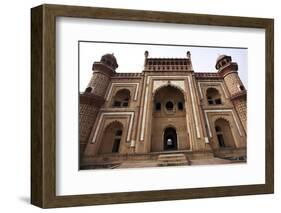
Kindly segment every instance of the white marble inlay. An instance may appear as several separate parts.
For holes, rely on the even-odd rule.
[[[206,118],[207,124],[209,135],[211,138],[212,136],[212,134],[209,121],[207,114],[209,112],[231,112],[232,115],[237,128],[240,135],[241,137],[242,135],[242,134],[236,118],[233,112],[233,110],[226,110],[222,109],[220,110],[204,110],[204,113]]]
[[[96,141],[97,136],[100,128],[101,123],[105,115],[128,115],[130,116],[129,127],[127,135],[127,141],[131,141],[130,140],[132,129],[133,122],[134,116],[134,112],[103,112],[101,115],[99,120],[98,123],[97,127],[95,131],[94,136],[92,140],[92,143],[95,143]]]
[[[180,88],[184,91],[186,91],[184,84],[184,80],[154,80],[153,83],[153,92],[154,92],[159,88],[166,85],[170,85]]]
[[[205,137],[205,143],[208,144],[209,144],[209,140],[208,137]]]
[[[195,107],[195,102],[194,93],[192,87],[191,77],[189,76],[188,75],[188,80],[190,92],[191,93],[192,105],[193,111],[195,122],[197,137],[198,138],[200,138],[200,134],[198,121],[197,114]]]
[[[206,84],[210,86],[218,86],[216,85],[220,84],[226,98],[228,98],[228,96],[226,92],[224,84],[221,82],[198,82],[199,91],[201,99],[202,97],[203,99],[202,87],[201,89],[201,84]]]
[[[153,81],[157,81],[159,82],[155,84],[157,88],[155,88],[156,89],[165,84],[162,82],[164,82],[168,84],[168,80],[166,80],[168,78],[170,82],[179,87],[185,91],[186,91],[184,84],[184,78],[185,79],[188,78],[189,83],[189,87],[191,94],[192,104],[195,123],[196,128],[197,138],[200,138],[200,134],[198,121],[197,116],[195,109],[195,103],[194,94],[191,85],[191,80],[190,76],[186,77],[187,76],[148,76],[147,78],[145,95],[144,106],[143,112],[141,129],[140,140],[142,141],[144,140],[145,126],[146,117],[148,104],[147,98],[148,94],[148,88],[149,82],[151,78],[155,78],[158,79]],[[172,78],[179,78],[183,79],[183,80],[176,80]],[[165,79],[165,80],[161,80],[161,79]],[[154,88],[153,87],[153,92],[154,90]]]
[[[148,88],[149,78],[147,78],[147,82],[145,86],[146,87],[144,104],[143,116],[141,128],[141,135],[140,140],[143,141],[144,139],[144,132],[145,124],[147,109],[147,104],[148,92]]]
[[[157,78],[157,80],[165,79],[167,78],[172,80],[173,81],[172,77],[173,78],[180,78],[184,79],[187,77],[183,76],[148,76],[147,79],[145,87],[146,91],[145,92],[145,96],[143,112],[141,128],[140,141],[143,141],[144,140],[145,126],[146,116],[148,104],[147,98],[148,94],[148,88],[150,80],[152,77]]]
[[[108,101],[111,95],[112,91],[114,85],[120,85],[118,86],[127,85],[135,85],[136,89],[135,87],[134,101],[138,100],[137,99],[139,87],[139,83],[125,83],[127,82],[123,83],[119,83],[113,82],[115,83],[111,83],[109,91],[106,98],[106,101]]]

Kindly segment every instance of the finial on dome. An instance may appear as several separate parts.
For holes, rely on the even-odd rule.
[[[148,59],[149,54],[150,53],[146,50],[144,54],[146,59],[147,57]]]
[[[116,59],[114,55],[114,53],[110,53],[103,55],[101,58],[100,62],[101,62],[106,65],[110,67],[114,70],[117,68],[118,68],[117,60]]]
[[[190,59],[191,55],[190,50],[189,52],[188,50],[186,54],[188,59],[189,57]]]

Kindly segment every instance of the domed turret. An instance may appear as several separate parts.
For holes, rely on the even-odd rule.
[[[221,55],[217,58],[215,68],[218,69],[222,68],[223,67],[227,64],[231,63],[232,61],[232,60],[231,56],[223,55]]]
[[[114,55],[115,54],[106,54],[101,57],[100,61],[98,61],[94,62],[92,67],[93,73],[93,75],[87,87],[85,92],[104,98],[105,98],[105,94],[110,82],[111,78],[116,72],[115,70],[119,67],[118,66],[117,61]]]
[[[81,151],[83,152],[91,131],[92,126],[93,126],[98,113],[105,101],[106,92],[110,84],[111,78],[117,72],[115,71],[118,66],[116,58],[113,54],[104,54],[99,61],[94,61],[92,68],[93,74],[90,81],[87,86],[84,93],[80,95],[80,104],[84,105],[85,112],[83,115],[83,120],[81,121],[80,128],[79,132],[80,136],[81,146]]]
[[[111,54],[106,54],[102,56],[100,62],[110,67],[114,70],[117,68],[118,68],[117,60],[116,59],[113,53]]]
[[[220,55],[217,59],[216,61],[216,65],[215,66],[218,71],[219,74],[223,77],[224,81],[225,84],[229,92],[231,101],[232,101],[236,109],[244,127],[246,129],[246,98],[246,93],[245,88],[243,84],[238,75],[238,66],[236,62],[232,62],[232,60],[231,56],[224,55]]]

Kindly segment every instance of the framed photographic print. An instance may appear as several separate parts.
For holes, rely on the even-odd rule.
[[[274,160],[273,143],[274,113],[273,109],[274,77],[274,39],[273,35],[274,21],[270,19],[191,14],[164,12],[54,5],[42,5],[31,9],[31,34],[32,130],[31,153],[31,203],[42,208],[184,199],[274,193]]]

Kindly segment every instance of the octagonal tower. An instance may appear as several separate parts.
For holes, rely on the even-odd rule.
[[[236,62],[232,62],[232,60],[231,56],[224,55],[220,55],[217,60],[216,63],[215,67],[218,71],[218,72],[223,78],[227,88],[230,94],[230,98],[233,103],[236,110],[241,120],[243,126],[246,131],[247,123],[247,112],[246,95],[247,93],[245,88],[242,82],[239,77],[238,72],[238,66]]]

